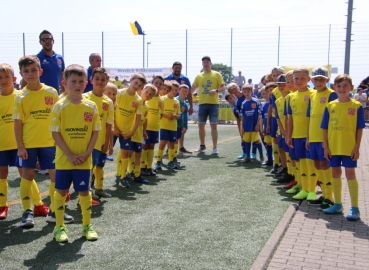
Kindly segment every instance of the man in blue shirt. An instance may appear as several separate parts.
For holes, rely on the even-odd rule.
[[[63,56],[55,53],[53,50],[53,46],[54,42],[53,36],[48,30],[43,30],[39,36],[39,42],[42,46],[42,50],[37,54],[41,64],[41,69],[43,69],[43,72],[40,78],[40,81],[45,84],[51,86],[56,89],[59,94],[59,89],[64,87],[61,84],[61,80],[62,80],[65,67]]]
[[[88,83],[84,91],[84,93],[91,91],[93,88],[93,86],[91,82],[92,72],[95,68],[100,67],[101,67],[102,58],[101,57],[98,53],[91,53],[89,57],[89,61],[90,65],[87,69],[87,79]]]

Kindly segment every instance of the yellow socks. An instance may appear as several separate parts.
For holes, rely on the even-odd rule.
[[[104,172],[104,168],[95,165],[94,169],[93,170],[95,178],[95,188],[101,190],[103,187]]]
[[[121,168],[120,175],[122,179],[126,177],[126,174],[129,160],[127,159],[129,158],[122,158],[121,161]]]
[[[134,170],[134,163],[135,155],[133,151],[131,155],[129,158],[128,164],[128,168],[127,169],[129,173],[132,173]]]
[[[174,150],[174,158],[177,157],[178,151],[178,143],[179,142],[175,143]],[[169,152],[168,153],[169,155]]]
[[[150,169],[152,168],[152,166],[154,155],[154,149],[148,149],[147,152],[148,150],[147,155],[147,168]]]
[[[308,190],[306,191],[311,192],[316,192],[317,176],[317,174],[316,169],[314,165],[314,161],[311,159],[306,159],[307,166],[308,170]]]
[[[7,206],[8,206],[7,202],[8,194],[8,183],[7,179],[0,179],[0,207]]]
[[[359,191],[359,187],[357,179],[352,179],[354,180],[350,180],[346,181],[348,182],[349,191],[351,200],[351,206],[354,207],[358,207],[358,201]]]
[[[161,162],[162,160],[162,158],[164,150],[158,149],[157,152],[157,162]],[[148,161],[149,163],[149,160]]]
[[[300,159],[300,170],[301,180],[302,190],[306,191],[307,193],[309,190],[309,181],[308,172],[307,159]]]
[[[134,171],[134,176],[135,178],[139,177],[141,173],[141,169],[140,166],[135,166]]]
[[[144,149],[142,149],[142,151],[140,161],[140,165],[141,169],[146,169],[147,165],[147,158],[148,150]]]
[[[280,162],[279,149],[278,144],[277,144],[273,142],[272,146],[273,152],[274,164],[279,164]]]
[[[323,176],[324,176],[325,184],[325,196],[323,196],[331,201],[334,201],[333,196],[332,176],[332,168],[328,168],[327,170],[322,170]]]
[[[121,150],[118,150],[117,156],[116,159],[116,175],[119,176],[120,176],[121,168]]]
[[[295,169],[295,179],[300,187],[302,187],[301,179],[300,168],[300,161],[295,161],[296,166]]]
[[[172,149],[168,149],[168,161],[171,162],[173,161],[174,155],[174,151],[176,150]]]
[[[50,208],[51,212],[55,212],[55,205],[54,207],[55,201],[54,203],[55,197],[54,198],[55,190],[55,183],[51,181],[50,180],[49,190],[50,204]]]
[[[31,187],[31,192],[30,196],[32,201],[35,206],[43,205],[38,187],[38,186],[35,180],[33,179]]]
[[[64,222],[65,204],[65,200],[66,196],[64,196],[60,195],[57,191],[55,191],[54,196],[54,205],[56,220],[56,226],[65,226]]]
[[[288,152],[285,152],[286,156],[287,169],[288,173],[288,174],[293,175],[294,173],[294,172],[290,156]]]
[[[82,225],[87,225],[91,223],[91,217],[92,209],[91,211],[92,205],[92,196],[90,192],[88,196],[80,196],[80,204],[82,212]]]
[[[31,210],[31,197],[30,199],[31,194],[32,190],[31,192],[32,181],[27,180],[23,178],[21,178],[20,189],[20,197],[22,202],[23,208],[24,211],[29,210],[27,209]]]
[[[342,204],[342,179],[340,178],[332,178],[333,185],[334,201],[334,202],[338,204]],[[352,181],[351,179],[350,181]]]

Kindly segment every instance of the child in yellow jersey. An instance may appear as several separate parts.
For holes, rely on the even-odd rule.
[[[281,95],[275,102],[276,109],[275,114],[278,126],[278,143],[279,151],[282,167],[281,171],[275,175],[278,183],[288,183],[293,180],[294,180],[294,176],[288,171],[287,164],[287,156],[289,152],[289,148],[285,142],[286,132],[284,109],[285,101],[286,97],[289,93],[289,90],[287,86],[286,75],[282,73],[277,79],[277,85],[279,92],[280,90]]]
[[[8,208],[7,197],[8,199],[8,166],[16,166],[17,152],[17,147],[15,137],[13,136],[14,130],[14,121],[12,117],[15,100],[20,91],[15,90],[13,83],[16,79],[13,68],[9,65],[4,63],[5,64],[0,64],[0,84],[1,88],[0,99],[0,171],[0,220],[7,218]],[[21,168],[18,167],[19,174],[21,175]]]
[[[309,156],[309,152],[306,148],[306,141],[308,129],[308,118],[306,114],[309,103],[310,97],[315,91],[315,90],[308,88],[308,83],[310,79],[309,70],[305,67],[299,67],[293,71],[293,76],[295,84],[298,90],[290,96],[287,110],[288,118],[288,123],[287,128],[288,134],[286,140],[287,145],[294,150],[294,154],[299,162],[299,171],[301,178],[301,183],[302,187],[299,193],[292,197],[295,199],[300,200],[306,199],[311,201],[316,199],[315,187],[317,179],[316,178],[316,173],[313,164],[308,163],[307,159]]]
[[[133,178],[136,183],[149,184],[148,180],[143,178],[141,174],[141,169],[140,165],[141,161],[142,142],[149,137],[146,132],[147,124],[147,117],[149,109],[146,102],[156,95],[157,91],[156,87],[150,83],[145,85],[142,91],[138,89],[137,94],[142,98],[143,104],[141,114],[141,120],[139,126],[136,131],[132,138],[132,149],[131,153],[130,162],[134,164],[134,173]]]
[[[154,155],[154,150],[155,146],[159,141],[160,119],[162,111],[162,100],[159,94],[160,91],[162,91],[164,84],[164,80],[161,76],[157,76],[153,79],[152,83],[158,90],[156,95],[151,99],[146,102],[149,109],[148,113],[147,126],[146,131],[148,138],[144,140],[143,147],[141,158],[141,175],[156,175],[155,171],[152,167]]]
[[[101,126],[97,107],[95,103],[81,96],[87,84],[87,72],[81,65],[70,65],[65,70],[63,84],[69,91],[67,96],[56,103],[52,111],[52,119],[50,125],[50,130],[57,146],[55,159],[56,173],[54,201],[55,205],[56,225],[54,229],[54,237],[57,242],[68,242],[67,230],[63,218],[65,211],[65,198],[71,183],[80,196],[80,203],[82,214],[82,235],[89,241],[97,240],[98,236],[91,224],[91,216],[92,196],[89,190],[90,172],[92,165],[92,159],[91,154],[95,146]]]
[[[109,82],[106,86],[104,90],[104,95],[105,95],[109,98],[110,98],[113,103],[113,104],[115,108],[116,97],[118,89],[115,85]],[[112,156],[111,155],[113,154],[114,150],[113,150],[115,143],[116,139],[115,139],[113,131],[114,129],[114,125],[112,125],[111,139],[110,139],[108,156],[106,158],[107,160],[112,161],[114,160]],[[120,163],[120,158],[119,161]]]
[[[355,170],[359,156],[359,152],[362,135],[365,124],[363,113],[363,109],[361,103],[353,99],[349,96],[354,87],[350,76],[346,74],[342,74],[337,76],[334,81],[338,98],[327,105],[325,109],[321,125],[323,132],[323,141],[324,155],[328,161],[328,166],[332,167],[332,180],[335,204],[328,208],[323,210],[324,213],[331,214],[342,213],[343,209],[342,204],[342,182],[341,177],[342,175],[341,166],[345,168],[345,174],[347,179],[351,201],[351,208],[346,218],[350,221],[355,221],[361,218],[358,204],[359,186],[356,177]]]
[[[310,102],[307,112],[307,116],[309,117],[309,127],[307,136],[306,147],[310,152],[310,159],[313,160],[317,173],[319,183],[322,190],[322,196],[316,200],[309,202],[309,205],[319,206],[319,210],[325,209],[333,205],[332,176],[332,171],[328,164],[328,163],[324,156],[324,150],[322,145],[323,141],[323,134],[320,129],[321,122],[326,105],[338,97],[336,93],[331,89],[327,88],[326,85],[329,82],[328,71],[325,67],[318,67],[312,70],[312,80],[316,92],[311,95]]]
[[[141,120],[142,100],[135,92],[139,90],[145,85],[146,79],[141,73],[135,73],[131,79],[129,88],[118,91],[115,110],[114,135],[119,137],[121,153],[121,168],[119,182],[124,187],[130,187],[129,178],[126,174],[127,172],[129,155],[132,148],[132,144],[131,137],[133,136],[137,129]]]
[[[56,222],[52,215],[54,211],[53,201],[53,197],[55,178],[55,166],[54,162],[55,156],[55,150],[54,141],[48,128],[51,120],[51,111],[54,105],[58,100],[58,92],[53,88],[39,82],[42,72],[39,59],[33,55],[21,57],[18,63],[23,80],[26,82],[26,86],[16,98],[13,114],[15,135],[18,151],[18,160],[19,164],[22,168],[22,174],[20,186],[20,195],[24,212],[22,216],[21,227],[30,228],[34,226],[33,216],[41,213],[35,207],[33,212],[31,209],[30,201],[39,191],[33,188],[34,184],[34,169],[38,160],[40,164],[41,168],[48,170],[51,179],[49,188],[49,192],[51,204],[50,212],[40,199],[37,208],[43,210],[41,214],[47,216],[46,221],[51,222]],[[67,222],[73,222],[73,217],[65,216]]]
[[[108,82],[108,74],[104,68],[98,67],[93,70],[91,80],[93,87],[92,91],[83,94],[83,97],[88,99],[92,101],[97,105],[98,111],[100,117],[101,125],[101,129],[94,149],[92,153],[92,161],[93,165],[92,174],[92,181],[96,180],[95,181],[95,193],[98,197],[109,198],[112,196],[103,190],[103,185],[104,169],[106,158],[107,153],[109,149],[109,145],[111,140],[111,136],[112,126],[114,122],[114,106],[112,101],[108,97],[104,95],[104,89]]]
[[[177,81],[172,81],[172,87],[170,91],[167,95],[163,97],[162,102],[162,116],[160,122],[160,140],[159,147],[157,153],[157,161],[155,165],[155,170],[162,170],[162,161],[163,151],[167,143],[169,144],[168,155],[168,167],[172,169],[176,169],[178,168],[177,164],[173,163],[174,153],[174,146],[177,139],[177,121],[180,117],[180,104],[178,100],[174,98],[178,92],[179,85]],[[167,83],[168,81],[164,82]]]

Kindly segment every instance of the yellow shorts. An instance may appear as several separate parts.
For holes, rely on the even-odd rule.
[[[264,138],[264,143],[269,144],[273,143],[272,142],[272,139],[270,135],[265,135]]]
[[[259,140],[259,132],[252,131],[254,132],[244,132],[243,137],[243,141],[248,142],[254,142]]]

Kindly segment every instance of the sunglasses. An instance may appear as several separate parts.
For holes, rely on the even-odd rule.
[[[40,40],[43,42],[52,42],[53,40],[53,38],[41,38]]]

